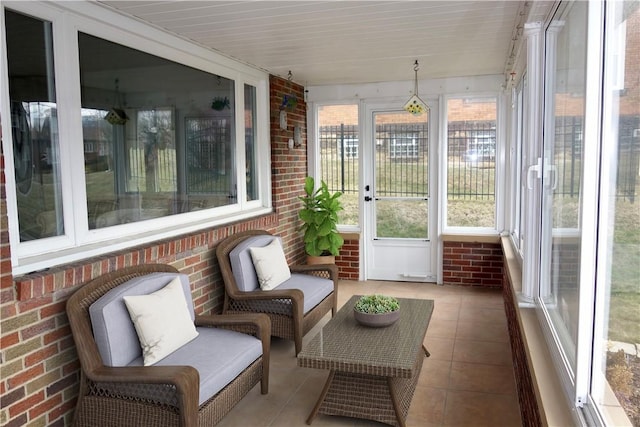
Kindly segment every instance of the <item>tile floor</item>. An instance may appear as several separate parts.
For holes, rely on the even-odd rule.
[[[380,293],[399,297],[433,299],[435,307],[426,336],[425,345],[432,355],[425,360],[407,419],[407,427],[456,426],[521,426],[503,299],[500,291],[419,283],[371,281],[363,282],[341,281],[339,285],[338,300],[339,307],[354,294]],[[293,342],[273,338],[272,345],[269,394],[261,396],[258,385],[220,422],[219,427],[303,426],[325,383],[327,371],[298,367],[294,354]],[[384,426],[375,422],[344,417],[318,415],[312,423],[313,427],[334,426]],[[330,319],[328,314],[316,327],[305,336],[305,343]]]

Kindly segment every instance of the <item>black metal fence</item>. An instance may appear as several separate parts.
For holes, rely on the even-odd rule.
[[[496,121],[462,121],[448,123],[448,194],[449,198],[492,200],[495,196]],[[321,126],[319,133],[322,176],[332,191],[340,191],[344,193],[358,193],[358,181],[359,138],[357,126],[353,125]],[[583,128],[582,117],[556,117],[555,129],[554,166],[557,180],[555,194],[567,197],[578,197],[580,189],[580,173],[582,165]],[[404,164],[411,162],[419,164],[427,155],[426,129],[416,129],[416,125],[398,124],[387,124],[376,130],[376,151],[385,153],[389,168],[395,172],[384,175],[386,180],[408,179],[399,166],[393,167],[394,162]],[[620,116],[619,128],[618,159],[616,197],[626,199],[633,203],[637,192],[640,161],[640,120],[635,116]],[[424,160],[424,169],[416,172],[412,186],[425,188],[428,181],[427,164]],[[392,188],[392,184],[379,182],[387,187]],[[603,150],[610,144],[605,142]]]
[[[564,116],[555,118],[555,132],[554,157],[553,161],[555,168],[555,188],[554,192],[555,196],[576,197],[580,194],[580,184],[583,153],[583,117]],[[618,157],[616,175],[616,198],[628,199],[632,204],[636,197],[640,159],[640,121],[637,116],[621,116],[618,125]],[[604,141],[602,149],[606,150],[616,145],[615,141]]]
[[[429,196],[428,187],[428,130],[427,123],[381,124],[377,125],[375,130],[376,152],[375,158],[376,178],[376,196],[385,197],[414,197],[423,198]]]
[[[447,169],[448,186],[447,195],[449,199],[477,200],[495,200],[495,164],[496,142],[496,120],[487,121],[461,121],[448,123],[447,148]]]
[[[319,130],[320,156],[322,176],[331,191],[339,191],[343,193],[358,193],[358,177],[359,137],[357,125],[346,125],[342,124],[337,126],[322,126]]]

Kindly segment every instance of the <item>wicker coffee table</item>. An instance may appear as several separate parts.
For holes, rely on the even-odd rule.
[[[318,400],[307,420],[310,425],[318,413],[368,419],[392,425],[404,426],[425,355],[430,356],[423,343],[434,305],[433,300],[405,299],[399,298],[401,318],[391,326],[380,328],[365,327],[357,323],[353,315],[353,308],[359,296],[353,296],[303,349],[298,356],[298,366],[330,370],[329,376]]]

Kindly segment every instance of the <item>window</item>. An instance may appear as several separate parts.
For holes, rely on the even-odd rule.
[[[598,259],[599,270],[596,300],[595,331],[591,393],[600,416],[609,425],[640,425],[640,400],[636,382],[640,375],[640,362],[633,345],[640,342],[640,212],[638,205],[640,152],[640,88],[637,81],[640,58],[631,52],[638,52],[640,40],[640,3],[611,2],[607,10],[607,28],[611,29],[606,33],[605,91],[603,127],[603,145],[607,147],[602,153],[602,168],[600,208],[600,227]]]
[[[21,14],[8,11],[5,16],[7,49],[7,55],[9,66],[9,91],[11,114],[11,132],[13,143],[13,158],[18,218],[18,228],[19,240],[23,242],[51,236],[59,236],[65,234],[60,159],[60,145],[56,96],[56,83],[54,73],[52,23]]]
[[[634,380],[640,373],[640,364],[634,344],[640,339],[640,290],[638,286],[640,250],[640,212],[637,205],[640,152],[636,129],[640,128],[640,89],[637,84],[638,56],[634,55],[640,42],[640,5],[636,2],[560,2],[545,31],[545,54],[544,139],[540,171],[541,227],[537,308],[550,350],[568,399],[576,408],[575,414],[583,425],[638,425],[640,406]],[[528,212],[524,214],[536,216],[539,212]]]
[[[358,126],[358,104],[352,104],[319,106],[317,111],[318,131],[318,138],[320,150],[320,178],[325,181],[332,192],[338,191],[342,193],[341,201],[345,209],[339,213],[340,225],[359,225],[358,217],[359,207],[358,202],[359,180],[359,146],[360,142]]]
[[[585,115],[586,79],[586,45],[583,38],[587,25],[587,2],[576,2],[553,18],[556,25],[547,31],[546,49],[548,61],[556,66],[547,76],[546,121],[552,127],[545,130],[542,208],[542,249],[540,299],[561,349],[562,357],[566,361],[571,376],[576,375],[580,285],[581,247],[584,228],[580,214],[583,204],[581,180],[584,165],[582,127]]]
[[[524,124],[525,110],[527,103],[525,100],[526,88],[526,73],[512,93],[513,98],[512,103],[513,112],[512,119],[512,142],[510,148],[510,160],[511,174],[512,178],[509,190],[511,195],[511,211],[512,239],[517,249],[522,253],[523,247],[523,208],[526,189],[523,186],[527,184],[522,178],[521,172],[523,168],[523,158]]]
[[[245,132],[246,180],[246,195],[247,201],[258,200],[259,196],[258,191],[259,191],[257,170],[258,170],[258,152],[256,143],[257,117],[257,108],[256,104],[257,100],[256,86],[245,84],[244,94],[245,100],[245,111],[244,124]]]
[[[235,140],[232,136],[235,106],[233,81],[83,33],[79,33],[79,48],[86,191],[88,222],[90,230],[231,204],[235,202],[237,186],[233,172]],[[97,69],[95,65],[101,61],[105,63]]]
[[[2,114],[3,119],[10,116],[16,203],[8,208],[15,270],[18,274],[178,234],[227,221],[267,212],[270,208],[267,74],[220,57],[223,67],[206,58],[218,58],[209,52],[177,39],[157,45],[147,33],[157,31],[135,24],[146,38],[108,26],[110,11],[98,6],[95,19],[75,15],[62,4],[44,8],[37,4],[24,4],[29,13],[5,9],[7,61],[11,114]],[[63,40],[73,33],[78,41],[54,46],[57,40]],[[56,61],[57,55],[78,60]],[[191,58],[183,56],[186,50],[194,54]],[[48,19],[39,19],[40,12]]]
[[[497,98],[448,98],[447,103],[447,149],[446,166],[447,186],[446,223],[447,227],[460,227],[495,228],[496,209],[495,196]]]

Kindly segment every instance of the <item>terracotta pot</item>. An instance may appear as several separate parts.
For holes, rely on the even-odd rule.
[[[307,265],[326,264],[335,264],[335,256],[331,255],[323,256],[315,256],[307,255]]]
[[[400,315],[400,311],[399,309],[395,311],[386,313],[374,314],[376,313],[365,313],[358,311],[354,309],[354,318],[361,324],[365,326],[374,327],[385,327],[393,324],[399,319]]]

